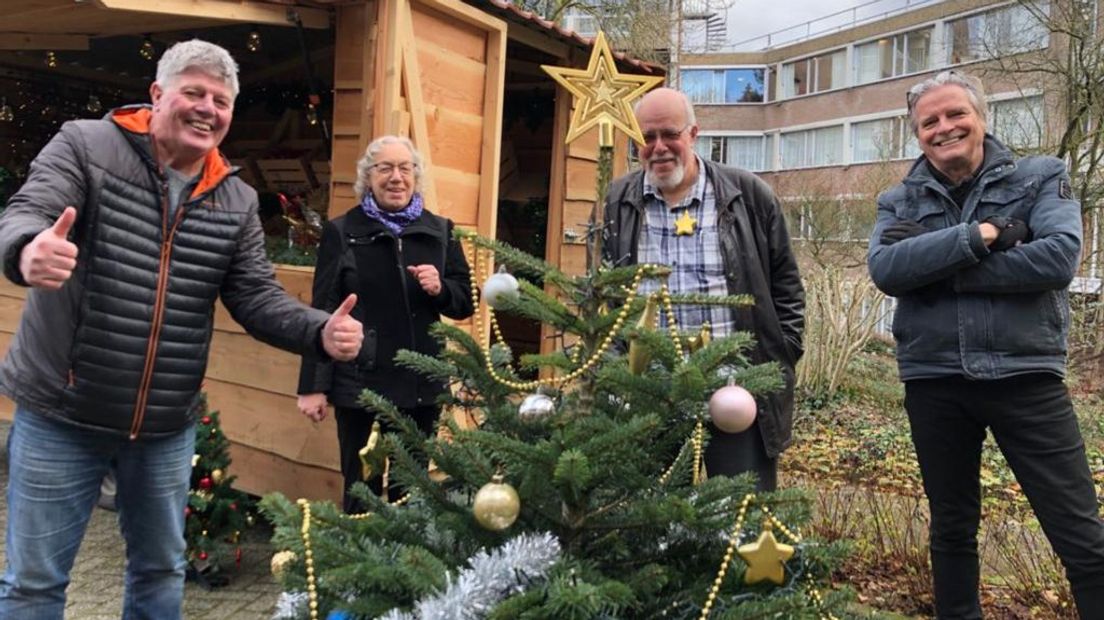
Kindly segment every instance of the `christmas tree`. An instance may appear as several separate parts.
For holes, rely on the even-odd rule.
[[[768,618],[833,618],[847,597],[824,586],[843,552],[839,545],[819,545],[801,534],[810,502],[795,488],[757,497],[751,477],[709,477],[703,466],[706,416],[731,433],[747,427],[754,418],[754,394],[765,394],[782,386],[780,368],[747,362],[753,337],[746,333],[713,340],[706,328],[694,334],[679,332],[673,304],[752,304],[756,299],[669,294],[664,283],[668,268],[651,265],[615,268],[600,265],[598,247],[601,230],[594,211],[588,236],[587,274],[571,278],[554,266],[498,242],[457,230],[468,251],[473,298],[485,298],[472,332],[439,323],[432,331],[446,346],[438,359],[403,350],[397,362],[452,386],[438,435],[428,439],[381,396],[365,391],[361,403],[384,418],[393,432],[374,434],[361,452],[366,480],[380,475],[409,492],[394,505],[354,485],[370,512],[347,517],[331,503],[266,496],[261,506],[275,523],[272,570],[285,588],[275,619],[419,619]],[[596,126],[599,137],[598,205],[603,203],[612,165],[614,127],[643,142],[629,102],[662,80],[620,74],[601,32],[587,70],[545,67],[555,80],[584,103],[577,102],[567,141]],[[543,323],[557,336],[558,352],[515,359],[494,319],[494,309]],[[490,272],[495,262],[528,279]],[[484,322],[490,324],[493,346],[484,347]]]
[[[222,585],[227,581],[222,569],[232,556],[238,565],[241,560],[240,538],[242,531],[253,522],[253,500],[247,495],[232,488],[234,477],[227,473],[230,467],[229,442],[222,430],[218,411],[208,411],[206,395],[202,395],[199,417],[196,427],[196,440],[189,497],[185,512],[185,533],[189,566],[189,576],[200,580],[208,586]]]
[[[387,401],[368,391],[361,401],[399,430],[382,436],[364,460],[371,476],[389,459],[389,482],[409,490],[408,501],[393,504],[359,489],[370,513],[347,518],[332,503],[292,503],[277,494],[261,502],[276,524],[274,570],[288,592],[278,617],[315,619],[338,609],[347,618],[575,618],[828,617],[842,597],[823,588],[841,549],[811,543],[798,528],[809,516],[804,493],[791,489],[757,498],[751,478],[706,477],[701,461],[709,396],[733,382],[754,393],[766,393],[782,384],[777,366],[747,364],[748,334],[713,340],[673,328],[673,303],[741,304],[750,299],[668,295],[663,287],[645,299],[636,293],[645,278],[663,278],[667,269],[655,266],[597,270],[583,277],[569,277],[552,266],[499,243],[459,232],[468,245],[473,274],[484,271],[483,294],[491,306],[551,325],[569,344],[555,354],[526,356],[516,366],[508,346],[500,341],[485,349],[480,335],[442,324],[433,331],[449,345],[438,359],[401,351],[402,364],[458,386],[438,437],[426,438]],[[491,250],[498,263],[557,289],[558,296],[504,273],[488,274]],[[547,378],[524,382],[518,375],[522,368],[541,368]],[[649,319],[660,309],[668,316],[667,328],[659,331]],[[479,421],[474,428],[456,423],[467,416]]]

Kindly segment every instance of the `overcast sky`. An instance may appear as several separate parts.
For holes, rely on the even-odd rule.
[[[805,24],[815,20],[811,30],[815,33],[851,23],[853,16],[859,19],[877,16],[904,6],[908,3],[912,5],[931,4],[940,0],[729,0],[732,4],[727,21],[729,43],[736,43],[788,28],[786,33],[773,36],[776,40],[793,38],[799,33],[803,34],[810,30]],[[832,15],[845,10],[844,15]]]

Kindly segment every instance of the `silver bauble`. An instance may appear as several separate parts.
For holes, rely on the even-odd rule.
[[[555,412],[555,403],[552,398],[544,394],[538,393],[534,393],[525,397],[519,407],[519,416],[524,420],[537,420],[549,416]]]
[[[482,290],[483,297],[491,308],[498,309],[498,304],[501,299],[518,299],[520,295],[518,282],[514,276],[504,272],[500,272],[492,275],[485,281]]]

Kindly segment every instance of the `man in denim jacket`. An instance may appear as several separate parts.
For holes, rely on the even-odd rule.
[[[909,120],[923,152],[902,183],[879,197],[877,220],[869,246],[868,265],[874,284],[899,300],[893,327],[901,379],[905,384],[905,404],[931,513],[930,533],[936,610],[938,618],[979,618],[977,536],[980,517],[979,461],[986,428],[991,430],[1067,572],[1081,617],[1099,619],[1104,611],[1104,530],[1080,432],[1064,379],[1069,316],[1067,288],[1078,267],[1082,233],[1081,212],[1063,162],[1050,156],[1016,159],[996,138],[986,134],[987,105],[976,79],[946,71],[913,87],[908,94]]]

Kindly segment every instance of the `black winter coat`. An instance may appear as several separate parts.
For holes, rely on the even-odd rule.
[[[330,403],[339,407],[358,408],[357,399],[364,388],[379,393],[401,409],[432,405],[446,386],[395,364],[396,352],[405,349],[436,357],[441,345],[428,334],[429,327],[443,316],[458,320],[472,316],[473,310],[469,268],[459,242],[452,237],[453,222],[426,210],[397,237],[381,223],[368,217],[359,205],[324,225],[313,285],[313,306],[331,312],[352,292],[359,296],[352,315],[364,325],[364,340],[359,358],[354,362],[321,361],[311,355],[303,358],[298,393],[326,393]],[[440,275],[442,289],[438,297],[430,297],[406,270],[407,265],[434,264]]]
[[[148,130],[149,108],[144,106],[119,109],[104,120],[69,121],[32,162],[27,180],[0,219],[0,251],[6,277],[25,286],[18,264],[22,248],[37,234],[53,224],[68,204],[79,210],[71,237],[79,249],[76,271],[60,290],[30,289],[19,326],[0,371],[0,387],[11,399],[35,412],[85,427],[125,434],[133,438],[179,432],[194,418],[208,357],[216,299],[221,299],[235,320],[261,341],[298,353],[319,350],[319,335],[328,315],[301,304],[284,292],[265,253],[256,192],[240,179],[217,151],[209,154],[196,192],[169,217],[166,176],[152,158]]]

